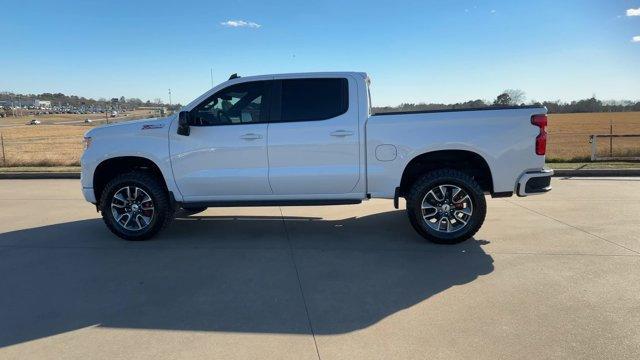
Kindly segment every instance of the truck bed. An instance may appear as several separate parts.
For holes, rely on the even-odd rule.
[[[544,156],[537,156],[535,152],[535,139],[540,129],[531,123],[532,116],[538,114],[546,114],[547,109],[540,106],[519,106],[517,107],[489,107],[478,109],[459,109],[409,112],[379,113],[370,117],[366,124],[367,168],[368,190],[374,197],[393,197],[389,190],[397,186],[404,170],[410,160],[421,154],[437,151],[449,150],[468,151],[479,155],[485,160],[491,171],[493,178],[493,191],[497,193],[514,191],[516,182],[524,171],[542,169],[544,165]]]
[[[534,105],[528,105],[526,106],[502,106],[498,107],[492,106],[476,108],[445,109],[433,110],[404,111],[388,112],[380,112],[372,114],[372,116],[397,115],[410,114],[420,114],[437,113],[458,112],[481,111],[507,110],[528,109],[538,109],[542,106]]]

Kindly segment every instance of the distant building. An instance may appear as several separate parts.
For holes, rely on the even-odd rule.
[[[17,98],[17,97],[13,99],[13,107],[23,108],[34,107],[36,106],[36,99],[26,98]]]
[[[0,107],[18,107],[27,108],[31,107],[38,108],[51,108],[51,101],[42,100],[34,99],[26,99],[22,98],[20,99],[16,98],[12,100],[4,100],[0,101]]]
[[[35,107],[44,108],[51,108],[51,101],[39,100],[35,100],[34,103],[35,103]]]

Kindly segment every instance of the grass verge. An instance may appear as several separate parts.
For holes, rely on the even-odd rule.
[[[547,162],[546,166],[552,169],[563,170],[591,170],[614,169],[640,169],[640,162]]]
[[[56,166],[52,167],[48,166],[47,167],[25,166],[21,166],[17,167],[0,167],[0,173],[21,172],[80,172],[80,166]]]

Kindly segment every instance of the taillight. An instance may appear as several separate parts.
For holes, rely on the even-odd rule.
[[[537,155],[546,155],[547,134],[546,127],[547,127],[548,119],[546,115],[534,115],[531,119],[531,123],[536,126],[538,126],[540,130],[539,134],[536,138],[535,146],[536,150],[535,150]]]

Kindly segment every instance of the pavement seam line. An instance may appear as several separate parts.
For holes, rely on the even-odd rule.
[[[289,246],[289,251],[292,262],[295,270],[300,292],[303,302],[308,323],[314,343],[317,356],[319,360],[321,360],[320,356],[317,342],[314,329],[310,317],[310,315],[306,299],[304,293],[297,264],[295,260],[293,245],[290,238],[287,227],[285,219],[281,207],[278,207],[281,215],[282,222],[284,227],[285,233]]]
[[[592,233],[583,229],[560,220],[553,217],[532,209],[520,204],[505,199],[505,201],[534,213],[562,224],[570,227],[584,233],[592,236],[629,251],[636,254],[640,255],[640,252],[634,250],[610,240],[598,235]]]

